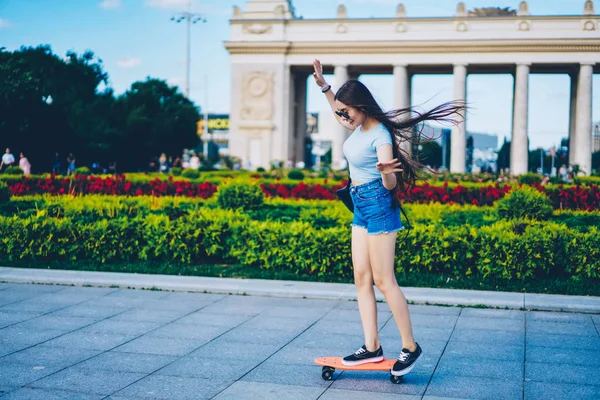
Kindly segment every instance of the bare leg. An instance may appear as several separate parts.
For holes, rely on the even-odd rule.
[[[368,250],[375,284],[384,296],[390,308],[401,335],[403,348],[407,348],[411,351],[416,350],[416,344],[414,340],[411,321],[407,301],[396,280],[394,260],[397,234],[393,233],[374,235],[368,235]]]
[[[365,344],[368,351],[374,351],[379,348],[379,344],[377,324],[377,311],[376,300],[373,285],[373,276],[371,268],[367,243],[367,231],[359,227],[352,227],[352,257],[355,283],[358,297],[358,304],[365,337]]]

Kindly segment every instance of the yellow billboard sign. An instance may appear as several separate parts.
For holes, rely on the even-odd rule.
[[[208,122],[208,129],[210,132],[217,131],[224,131],[229,130],[229,118],[227,117],[211,118],[209,115]],[[197,134],[201,136],[204,132],[204,120],[202,119],[197,122]]]

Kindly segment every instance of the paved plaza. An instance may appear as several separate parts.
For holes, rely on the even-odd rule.
[[[401,385],[391,384],[388,373],[374,372],[337,371],[332,381],[322,381],[320,368],[313,363],[315,357],[348,354],[364,344],[356,301],[322,300],[72,286],[0,283],[0,399],[122,399],[323,399],[430,399],[453,398],[534,399],[600,399],[600,314],[410,305],[415,335],[425,354]],[[386,357],[396,358],[401,348],[399,334],[387,306],[379,302],[380,337]]]

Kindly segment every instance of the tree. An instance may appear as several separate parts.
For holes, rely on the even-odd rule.
[[[442,164],[442,148],[437,142],[433,141],[427,141],[422,143],[421,148],[419,152],[419,161],[425,165],[427,165],[433,168],[439,168]]]
[[[510,168],[510,154],[511,142],[507,141],[505,137],[504,142],[501,148],[498,152],[497,166],[497,170],[500,171],[505,169]]]
[[[116,148],[115,158],[128,169],[138,168],[147,165],[148,161],[161,153],[174,154],[180,154],[183,148],[192,148],[199,144],[196,124],[200,117],[198,108],[174,87],[169,87],[165,81],[148,77],[145,81],[135,82],[127,92],[118,98],[116,107],[124,120],[120,121],[121,128],[119,144]]]

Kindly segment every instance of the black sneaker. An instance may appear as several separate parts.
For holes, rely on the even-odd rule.
[[[391,370],[391,374],[395,376],[402,376],[409,373],[413,368],[415,363],[420,357],[422,353],[422,350],[418,343],[416,343],[417,348],[414,352],[410,352],[407,348],[403,348],[400,354],[398,359]]]
[[[364,345],[360,348],[353,354],[343,358],[342,364],[348,366],[354,366],[369,363],[382,361],[384,359],[382,347],[381,346],[375,351],[371,352],[366,349],[366,345]]]

